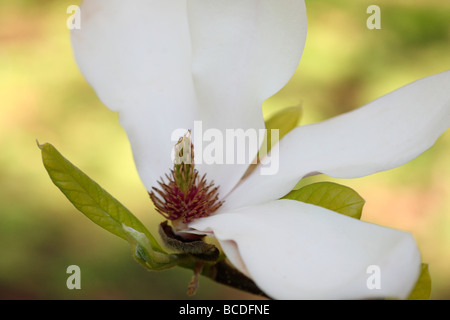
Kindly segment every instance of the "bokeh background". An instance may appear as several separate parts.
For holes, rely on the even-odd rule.
[[[73,60],[66,21],[69,16],[66,12],[67,7],[80,1],[46,0],[0,0],[0,299],[246,299],[255,297],[214,283],[205,278],[201,279],[199,291],[193,298],[185,295],[192,273],[178,268],[162,272],[148,272],[133,260],[127,243],[99,228],[77,211],[52,183],[44,169],[35,140],[52,143],[69,159],[123,203],[151,229],[161,219],[155,212],[137,175],[128,143],[115,115],[104,107],[79,72]],[[385,0],[381,1],[345,0],[307,0],[309,30],[306,48],[298,71],[290,83],[279,93],[264,104],[263,111],[268,116],[277,110],[302,102],[304,109],[303,124],[319,121],[356,108],[409,82],[450,68],[450,2],[446,0]],[[367,200],[362,219],[414,233],[425,261],[429,263],[433,282],[432,299],[450,299],[450,132],[446,132],[429,151],[403,167],[361,179],[337,181],[355,189]],[[66,268],[73,263],[81,267],[81,290],[68,290],[66,286]],[[381,30],[370,30],[366,27],[367,7],[375,3],[381,7]]]

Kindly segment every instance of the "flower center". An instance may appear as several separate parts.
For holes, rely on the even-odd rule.
[[[191,140],[189,131],[184,137],[180,138],[174,148],[175,152],[174,167],[169,174],[165,175],[167,182],[162,177],[158,183],[160,188],[153,187],[149,195],[155,206],[157,211],[167,219],[176,223],[180,222],[186,224],[197,218],[209,216],[219,208],[223,202],[218,200],[218,187],[214,187],[214,182],[209,183],[206,179],[206,174],[200,177],[199,173],[195,168],[193,146]]]

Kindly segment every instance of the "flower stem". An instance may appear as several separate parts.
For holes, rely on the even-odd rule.
[[[233,267],[224,260],[221,260],[216,263],[212,265],[204,267],[201,274],[219,283],[241,290],[246,292],[264,297],[271,299],[260,289],[259,289],[253,281],[242,273]]]

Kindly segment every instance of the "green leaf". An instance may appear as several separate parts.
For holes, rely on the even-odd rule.
[[[50,144],[46,143],[42,145],[38,145],[42,152],[42,157],[44,165],[52,181],[63,193],[74,206],[87,217],[95,223],[106,230],[128,241],[129,239],[129,233],[125,232],[122,225],[125,225],[146,236],[149,242],[149,246],[154,252],[165,253],[157,241],[139,220],[124,206],[85,174],[66,159]]]
[[[424,264],[422,263],[421,269],[421,273],[417,282],[415,286],[408,299],[409,300],[428,300],[430,299],[431,291],[431,279],[428,267],[428,264]]]
[[[278,112],[265,122],[266,131],[265,133],[264,140],[259,150],[256,158],[256,162],[249,165],[248,169],[244,175],[243,178],[247,177],[257,167],[257,163],[267,155],[273,146],[277,144],[282,137],[297,126],[302,114],[300,104],[299,106],[291,107],[286,108]],[[272,137],[272,130],[278,130],[278,137]]]
[[[328,182],[317,182],[292,191],[290,193],[283,197],[283,199],[291,199],[320,206],[325,208],[357,219],[361,218],[362,211],[365,201],[357,192],[350,188],[336,183]]]
[[[272,130],[278,130],[278,140],[281,140],[283,136],[293,129],[297,126],[302,114],[302,110],[300,106],[289,107],[282,110],[278,112],[265,122],[267,132],[266,139],[264,142],[266,145],[268,140],[269,144],[267,147],[267,151],[262,155],[264,155],[270,151],[272,145],[273,145],[279,141],[272,141]]]
[[[266,128],[267,130],[274,129],[279,129],[280,131],[279,137],[281,138],[290,131],[297,126],[302,114],[302,110],[300,106],[289,107],[282,110],[276,113],[269,119],[265,122]]]
[[[137,262],[138,262],[145,267],[151,270],[161,270],[173,267],[179,262],[179,257],[181,256],[164,254],[162,253],[153,251],[153,249],[148,238],[145,234],[123,224],[122,227],[124,232],[127,236],[129,242],[132,246],[133,251],[133,255]]]

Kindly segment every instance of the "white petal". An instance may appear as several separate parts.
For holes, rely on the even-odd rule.
[[[248,273],[255,282],[266,294],[277,299],[357,299],[390,297],[403,299],[408,297],[419,275],[421,260],[415,241],[410,234],[364,222],[313,205],[291,200],[278,200],[262,205],[245,207],[227,214],[221,214],[193,221],[189,226],[198,230],[212,231],[221,243],[225,243],[224,251],[234,257],[240,255],[246,268],[243,272]],[[234,251],[229,242],[235,242]],[[375,278],[379,275],[379,281]]]
[[[197,106],[191,72],[191,47],[185,0],[162,1],[158,0],[137,0],[131,3],[121,0],[84,0],[81,7],[81,28],[72,31],[72,43],[76,60],[83,74],[106,106],[112,110],[119,112],[120,120],[130,140],[138,171],[147,189],[156,184],[156,180],[171,168],[171,152],[175,143],[171,140],[171,133],[178,128],[190,128],[196,116]]]
[[[280,198],[292,189],[301,178],[312,172],[320,172],[336,178],[357,178],[400,166],[415,158],[433,145],[438,137],[447,130],[450,124],[450,70],[417,81],[399,89],[356,110],[320,123],[295,128],[280,141],[278,150],[272,152],[272,161],[278,161],[279,171],[274,175],[261,175],[257,169],[230,194],[224,206],[223,210]]]
[[[204,129],[212,128],[220,130],[225,138],[226,129],[264,129],[264,122],[261,108],[263,101],[277,92],[287,83],[297,69],[306,39],[306,13],[304,0],[286,0],[282,1],[264,0],[188,0],[188,9],[193,51],[193,76]],[[258,143],[243,165],[226,163],[218,166],[207,165],[199,166],[199,171],[206,172],[208,177],[212,177],[221,187],[221,193],[225,194],[235,185],[245,172],[250,162],[254,159],[259,148]],[[235,143],[228,139],[225,143]]]
[[[171,166],[170,157],[174,142],[170,137],[177,128],[193,129],[195,120],[202,120],[203,130],[214,128],[225,134],[225,129],[264,128],[261,107],[262,102],[281,88],[296,70],[306,38],[306,20],[304,0],[272,1],[266,0],[237,1],[135,0],[132,5],[123,0],[85,0],[81,8],[82,24],[81,29],[72,31],[72,39],[75,57],[84,75],[105,105],[115,111],[119,111],[120,120],[130,140],[138,171],[148,190],[155,185],[158,178],[168,171]],[[207,165],[199,166],[200,171],[221,186],[221,193],[226,194],[235,185],[247,168],[248,164],[242,165]]]

